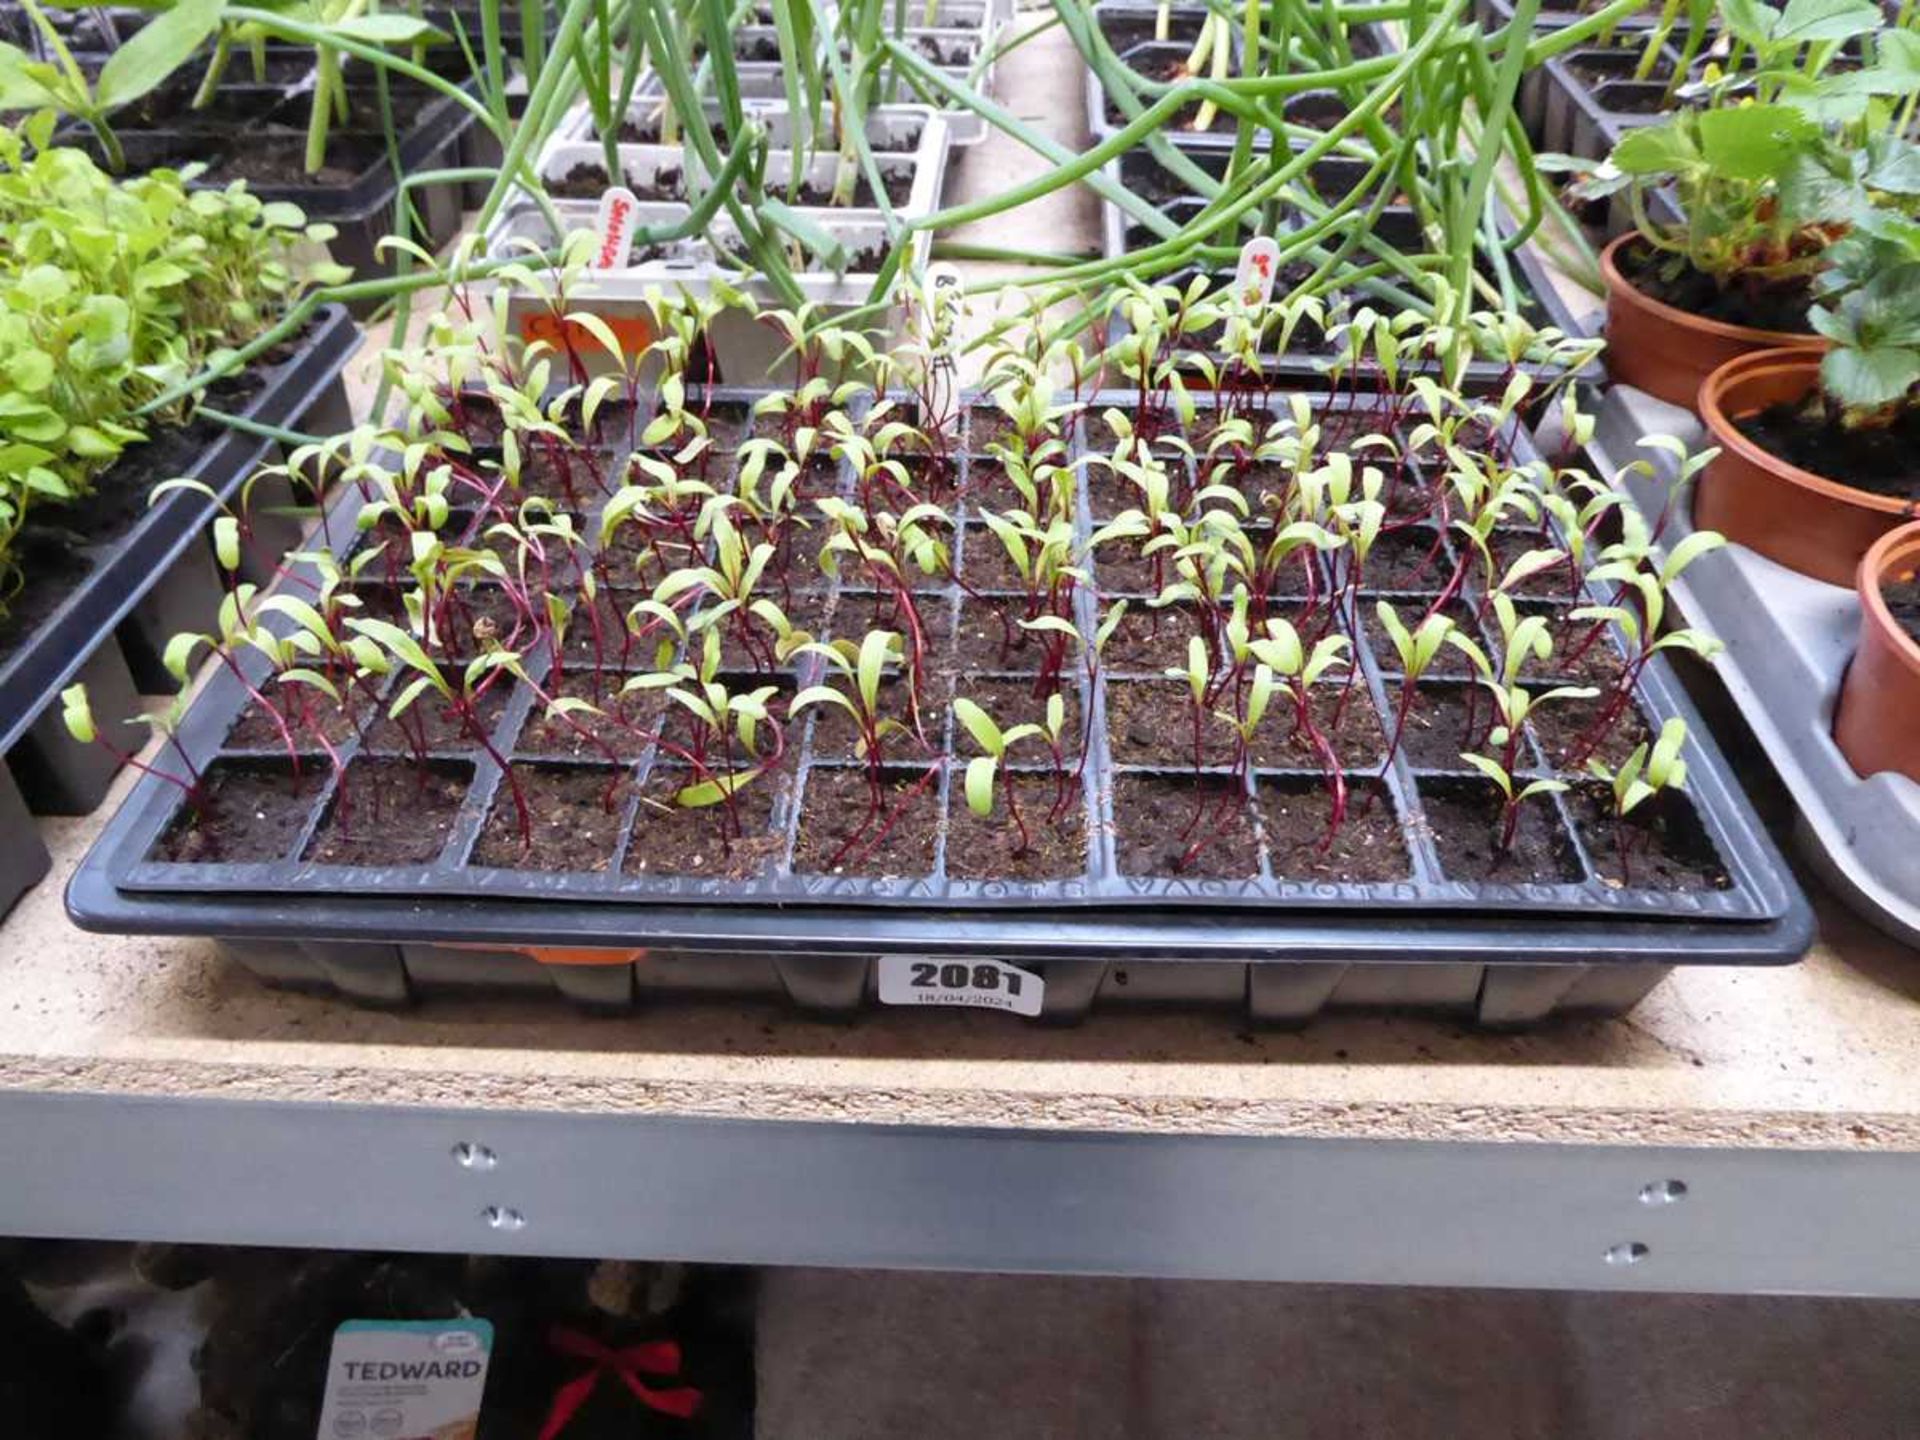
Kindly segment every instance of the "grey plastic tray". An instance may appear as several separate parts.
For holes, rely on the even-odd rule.
[[[1860,777],[1835,745],[1830,732],[1840,684],[1856,645],[1860,610],[1854,591],[1802,576],[1741,546],[1732,545],[1696,561],[1673,586],[1672,598],[1691,623],[1717,635],[1727,646],[1715,669],[1777,769],[1800,812],[1795,834],[1803,853],[1859,914],[1909,945],[1920,946],[1920,784],[1894,773]],[[1661,463],[1661,478],[1629,477],[1628,489],[1647,514],[1658,514],[1671,466],[1667,458],[1638,444],[1645,434],[1672,434],[1698,449],[1711,441],[1697,417],[1626,386],[1613,386],[1604,400],[1593,450],[1609,469],[1641,457]],[[1693,529],[1684,507],[1675,507],[1664,538],[1675,544]]]

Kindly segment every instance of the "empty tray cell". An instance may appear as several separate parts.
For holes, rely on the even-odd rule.
[[[422,765],[406,758],[369,756],[353,760],[339,778],[320,824],[301,857],[307,863],[370,868],[426,864],[438,857],[447,844],[473,776],[471,765],[438,759]]]

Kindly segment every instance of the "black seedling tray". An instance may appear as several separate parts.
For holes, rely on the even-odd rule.
[[[968,880],[946,874],[944,825],[927,875],[877,879],[795,872],[789,868],[809,786],[843,762],[824,754],[817,715],[798,735],[793,783],[776,801],[769,826],[780,857],[760,879],[730,880],[622,873],[626,846],[640,815],[639,796],[660,762],[647,753],[630,768],[631,787],[603,865],[592,872],[542,873],[469,865],[466,859],[506,792],[498,771],[465,746],[437,753],[447,771],[459,768],[468,786],[439,855],[418,866],[374,868],[300,860],[328,815],[334,782],[318,759],[308,813],[279,858],[257,863],[185,863],[149,858],[181,810],[179,790],[159,780],[144,780],[91,855],[74,907],[81,923],[111,929],[134,918],[107,896],[184,907],[207,918],[201,933],[226,933],[222,905],[247,895],[271,895],[281,915],[338,913],[343,900],[474,901],[472,938],[488,937],[504,908],[536,901],[542,914],[687,904],[716,906],[722,925],[757,908],[801,909],[862,907],[1006,910],[1012,907],[1217,909],[1261,925],[1283,914],[1363,912],[1393,925],[1455,913],[1470,930],[1498,912],[1559,926],[1675,920],[1675,934],[1725,930],[1736,950],[1752,940],[1763,957],[1784,960],[1779,937],[1797,935],[1803,903],[1673,676],[1657,661],[1636,697],[1642,715],[1653,730],[1670,714],[1689,718],[1690,804],[1728,879],[1726,888],[1676,894],[1604,883],[1558,797],[1549,806],[1567,868],[1565,884],[1470,883],[1451,879],[1423,815],[1429,794],[1478,783],[1466,765],[1417,770],[1404,752],[1384,778],[1383,804],[1406,851],[1406,875],[1393,881],[1357,883],[1275,874],[1272,853],[1261,843],[1258,874],[1244,878],[1163,878],[1118,873],[1113,815],[1116,787],[1135,777],[1191,778],[1185,767],[1119,764],[1110,753],[1105,710],[1113,686],[1160,673],[1114,665],[1078,700],[1094,720],[1082,793],[1089,859],[1084,872],[1060,881]],[[215,677],[186,720],[181,739],[197,766],[274,764],[272,749],[222,749],[247,700],[241,683],[224,672]],[[1264,796],[1314,791],[1318,768],[1285,762],[1250,775],[1245,813],[1256,816]],[[1382,665],[1363,629],[1351,705],[1391,714]],[[510,696],[492,734],[497,749],[510,754],[534,704],[530,692]],[[328,533],[349,550],[360,496],[349,491],[330,512]],[[949,816],[958,813],[957,767],[945,764],[928,787]],[[1380,758],[1349,757],[1357,809]],[[925,610],[959,605],[957,589],[929,590]],[[950,752],[963,756],[943,704],[935,713]],[[1079,623],[1091,633],[1095,601],[1083,590]],[[1418,613],[1420,594],[1399,591],[1402,613]],[[968,532],[962,530],[957,563],[969,574]],[[967,684],[981,687],[997,672],[967,671]],[[357,739],[340,750],[349,767],[363,749]],[[1094,518],[1083,493],[1080,522],[1083,536]],[[587,766],[612,782],[620,773],[596,761]],[[867,619],[856,611],[852,634],[864,633]],[[835,599],[860,605],[857,589]],[[1094,406],[1129,401],[1109,394]]]
[[[33,633],[23,636],[0,666],[0,754],[6,755],[30,803],[41,813],[85,813],[97,805],[118,766],[103,748],[79,746],[66,735],[59,714],[58,693],[77,680],[88,681],[102,729],[136,749],[142,737],[120,724],[137,709],[131,651],[151,652],[153,636],[128,629],[131,621],[178,575],[208,574],[212,590],[193,601],[162,597],[169,616],[193,611],[193,624],[209,627],[220,597],[203,538],[214,506],[205,496],[177,490],[149,508],[120,536],[87,552],[91,567],[62,603]],[[298,352],[276,366],[241,415],[263,425],[329,430],[349,419],[340,372],[360,341],[358,327],[343,307],[321,309]],[[237,430],[226,430],[187,467],[187,473],[227,500],[261,462],[269,443]]]
[[[1178,5],[1169,9],[1169,39],[1162,41],[1152,39],[1158,8],[1151,4],[1106,2],[1094,6],[1093,17],[1122,63],[1135,70],[1157,61],[1182,60],[1190,56],[1201,22],[1209,12],[1205,6]],[[1123,126],[1108,115],[1106,92],[1101,78],[1090,66],[1085,69],[1084,100],[1089,130],[1097,143],[1119,133]],[[1186,147],[1201,150],[1231,150],[1237,141],[1237,125],[1230,113],[1222,130],[1197,131],[1167,123],[1164,137]],[[1394,52],[1387,26],[1375,23],[1351,26],[1348,39],[1356,61]],[[1313,105],[1313,96],[1337,97],[1330,91],[1305,91],[1287,98],[1286,118],[1305,124],[1299,110]],[[1244,38],[1237,22],[1230,33],[1233,75],[1240,74]],[[1271,132],[1256,131],[1253,144],[1257,151],[1271,147]]]
[[[143,101],[115,124],[131,170],[147,170],[203,162],[213,170],[194,185],[222,189],[227,182],[218,169],[236,143],[269,143],[286,151],[289,167],[299,169],[311,82],[311,51],[276,46],[268,48],[274,83],[255,84],[247,57],[236,54],[203,123],[177,115],[163,125],[136,124]],[[388,271],[391,262],[375,248],[383,237],[397,233],[399,183],[380,131],[336,129],[329,135],[329,156],[349,146],[370,156],[351,180],[324,182],[317,178],[290,184],[249,183],[249,189],[266,201],[298,204],[310,222],[332,223],[339,233],[328,243],[333,259],[363,277]],[[397,156],[403,176],[459,167],[477,117],[448,97],[433,91],[398,138]],[[413,186],[407,193],[418,220],[408,237],[431,252],[447,242],[460,228],[465,187],[457,180]],[[377,79],[365,66],[348,72],[350,88],[357,97],[373,97]],[[192,66],[166,89],[191,88],[198,66]],[[69,143],[98,146],[76,128],[68,135]],[[306,71],[297,77],[288,73],[304,53]]]

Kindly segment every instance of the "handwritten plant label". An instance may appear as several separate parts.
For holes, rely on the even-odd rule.
[[[623,186],[615,186],[604,192],[599,203],[595,228],[598,239],[592,267],[603,270],[624,269],[628,267],[639,202],[631,190]]]

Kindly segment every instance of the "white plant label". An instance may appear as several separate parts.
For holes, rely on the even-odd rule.
[[[623,186],[615,186],[604,192],[598,206],[595,229],[598,241],[593,260],[593,268],[605,270],[627,269],[628,265],[639,202],[631,190]]]
[[[879,958],[879,996],[884,1005],[951,1006],[995,1009],[1035,1017],[1042,1012],[1045,982],[1037,973],[995,960],[932,959],[923,957],[888,955]]]
[[[1265,306],[1271,299],[1278,271],[1279,248],[1276,240],[1268,235],[1251,239],[1243,246],[1236,268],[1236,293],[1242,305],[1250,309]]]
[[[475,1440],[493,1339],[492,1324],[484,1319],[465,1318],[441,1321],[346,1321],[336,1330],[327,1374],[327,1386],[316,1440]]]

